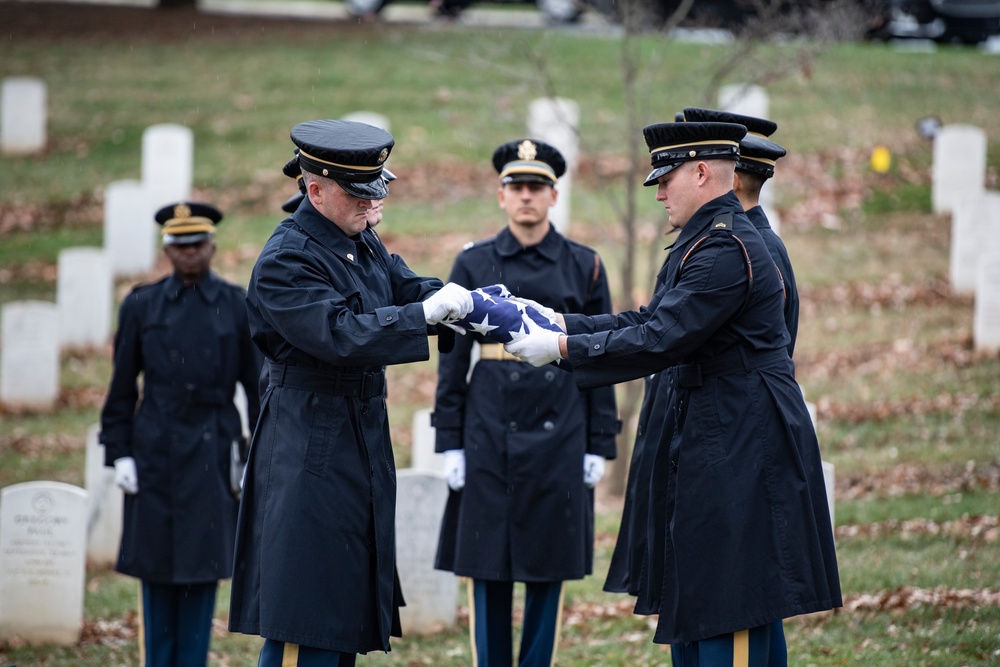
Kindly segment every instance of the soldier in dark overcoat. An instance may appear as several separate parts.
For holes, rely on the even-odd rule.
[[[307,196],[266,242],[252,273],[246,300],[253,340],[268,358],[267,383],[250,453],[239,518],[229,629],[265,637],[258,665],[354,665],[358,653],[389,649],[390,632],[398,633],[398,608],[403,598],[394,572],[396,477],[385,403],[385,365],[428,359],[431,325],[464,316],[472,306],[468,289],[415,275],[398,255],[390,254],[369,228],[366,218],[372,201],[388,195],[381,169],[395,141],[387,131],[357,122],[324,120],[301,123],[292,129]]]
[[[464,469],[464,485],[456,483],[454,467],[449,472],[451,491],[443,519],[436,567],[470,578],[474,601],[470,629],[479,667],[512,664],[512,597],[514,581],[526,583],[525,613],[519,665],[551,665],[558,637],[563,581],[583,578],[593,570],[593,490],[608,458],[614,458],[618,425],[613,387],[578,391],[571,375],[552,368],[537,369],[505,353],[501,345],[477,333],[457,339],[454,353],[440,357],[438,383],[433,422],[436,428],[436,450]],[[500,176],[498,202],[507,215],[507,227],[493,238],[467,246],[456,258],[449,279],[470,289],[502,283],[513,294],[539,305],[595,315],[610,312],[611,302],[605,271],[596,251],[562,236],[549,221],[549,209],[557,200],[556,182],[565,170],[565,160],[556,148],[543,142],[526,139],[504,143],[494,151],[493,164]]]
[[[537,366],[566,358],[582,388],[635,379],[654,372],[664,374],[655,391],[668,391],[658,441],[645,443],[651,461],[647,497],[646,555],[639,570],[637,612],[659,614],[654,642],[671,644],[674,665],[713,667],[732,664],[736,654],[755,667],[786,664],[783,636],[777,639],[782,618],[831,609],[842,604],[832,530],[816,436],[787,352],[789,337],[784,321],[782,282],[768,252],[732,190],[734,167],[745,126],[726,123],[661,123],[643,129],[654,167],[644,184],[653,185],[680,234],[668,257],[664,285],[642,310],[607,316],[564,315],[565,335],[538,328],[505,348]]]
[[[784,318],[790,337],[788,348],[789,357],[793,355],[798,330],[799,300],[794,273],[785,245],[772,227],[759,201],[761,190],[766,180],[774,175],[776,161],[785,155],[785,149],[768,138],[777,130],[775,121],[729,112],[688,106],[680,116],[679,121],[700,122],[726,122],[742,124],[749,130],[740,143],[740,155],[735,167],[734,190],[749,219],[762,238],[782,278],[785,293]],[[605,591],[637,593],[637,579],[630,576],[632,568],[640,567],[645,550],[644,529],[635,527],[645,525],[647,513],[643,498],[635,493],[637,487],[645,488],[648,484],[651,462],[646,456],[644,444],[649,439],[650,415],[658,413],[647,398],[658,396],[662,402],[669,392],[647,387],[639,420],[627,485],[622,521],[605,585]],[[661,285],[665,271],[665,266],[658,277],[657,289]],[[658,376],[652,376],[649,382],[658,382]]]
[[[100,440],[105,446],[106,464],[116,468],[116,481],[125,491],[123,531],[116,570],[142,580],[141,653],[147,667],[188,667],[206,664],[218,581],[231,577],[237,511],[238,475],[235,488],[231,476],[245,450],[245,435],[234,397],[238,382],[245,391],[249,426],[256,422],[258,412],[257,381],[262,357],[251,342],[243,288],[227,283],[209,269],[215,251],[214,230],[223,215],[213,206],[196,202],[182,202],[161,208],[154,217],[163,227],[164,250],[174,269],[168,278],[132,289],[122,303],[115,340],[113,376],[102,412]]]

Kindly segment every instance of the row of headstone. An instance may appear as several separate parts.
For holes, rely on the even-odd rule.
[[[949,258],[949,279],[953,293],[974,296],[973,330],[975,350],[983,352],[1000,352],[1000,243],[994,240],[1000,237],[1000,192],[986,190],[987,136],[981,128],[964,124],[951,124],[938,128],[933,139],[932,188],[932,208],[934,212],[951,214],[951,228]]]

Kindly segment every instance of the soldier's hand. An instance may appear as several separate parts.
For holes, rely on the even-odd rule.
[[[115,471],[114,478],[115,484],[121,488],[126,493],[132,495],[136,494],[139,490],[136,464],[134,457],[122,457],[114,460],[114,467]]]
[[[525,306],[531,307],[544,317],[554,324],[565,330],[564,323],[555,311],[551,308],[543,305],[533,300],[526,298],[512,295],[510,299]]]
[[[605,461],[604,457],[588,453],[584,453],[583,475],[584,483],[588,488],[594,488],[603,476],[605,469]]]
[[[448,324],[464,317],[473,309],[473,302],[471,294],[467,289],[455,283],[448,283],[443,288],[426,299],[422,303],[427,324],[432,325],[441,323]]]
[[[516,334],[512,340],[504,345],[505,350],[534,366],[539,367],[558,360],[562,358],[559,347],[559,340],[564,334],[546,329],[539,326],[528,327],[528,334]]]
[[[444,463],[445,471],[445,477],[450,490],[458,491],[465,487],[465,455],[462,449],[456,450],[448,450],[444,452],[445,459]]]

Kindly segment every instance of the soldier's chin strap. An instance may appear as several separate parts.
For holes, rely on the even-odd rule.
[[[677,270],[677,276],[681,273],[686,262],[696,251],[702,243],[709,239],[713,231],[726,230],[730,232],[730,236],[739,244],[744,258],[748,279],[748,283],[746,295],[740,310],[731,317],[729,322],[736,320],[748,306],[751,300],[754,286],[754,277],[752,264],[747,250],[742,240],[732,231],[733,213],[722,213],[714,218],[709,232],[698,238],[687,251],[682,258]]]

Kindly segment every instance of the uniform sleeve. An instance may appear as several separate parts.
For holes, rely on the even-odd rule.
[[[440,453],[449,450],[463,448],[462,436],[468,387],[467,379],[474,335],[456,336],[454,348],[450,353],[439,356],[438,379],[432,423],[436,432],[435,451]],[[470,289],[474,289],[469,273],[464,266],[464,255],[460,254],[453,265],[449,280]]]
[[[310,253],[296,247],[280,247],[261,257],[255,270],[248,296],[248,304],[273,331],[291,346],[331,365],[378,366],[424,360],[428,358],[427,327],[422,308],[418,302],[379,306],[362,313],[354,313],[350,305],[364,302],[365,294],[346,271],[338,285],[329,277],[329,269]],[[410,287],[409,293],[419,292]]]
[[[677,284],[664,292],[644,323],[603,332],[569,336],[567,343],[578,386],[585,388],[628,381],[661,371],[679,362],[699,346],[742,308],[745,301],[748,279],[741,247],[727,235],[718,234],[711,237],[687,262]]]
[[[588,419],[587,452],[610,460],[616,458],[616,439],[622,425],[618,418],[614,386],[603,386],[585,391]],[[608,314],[612,307],[610,291],[605,268],[601,261],[597,279],[589,289],[589,297],[584,307],[584,314],[590,315]]]
[[[112,377],[101,413],[101,428],[99,440],[105,447],[105,465],[111,466],[117,458],[131,455],[132,427],[139,395],[138,388],[138,377],[142,370],[141,330],[142,324],[142,298],[137,292],[131,292],[122,303],[119,312],[119,326],[115,336]]]

